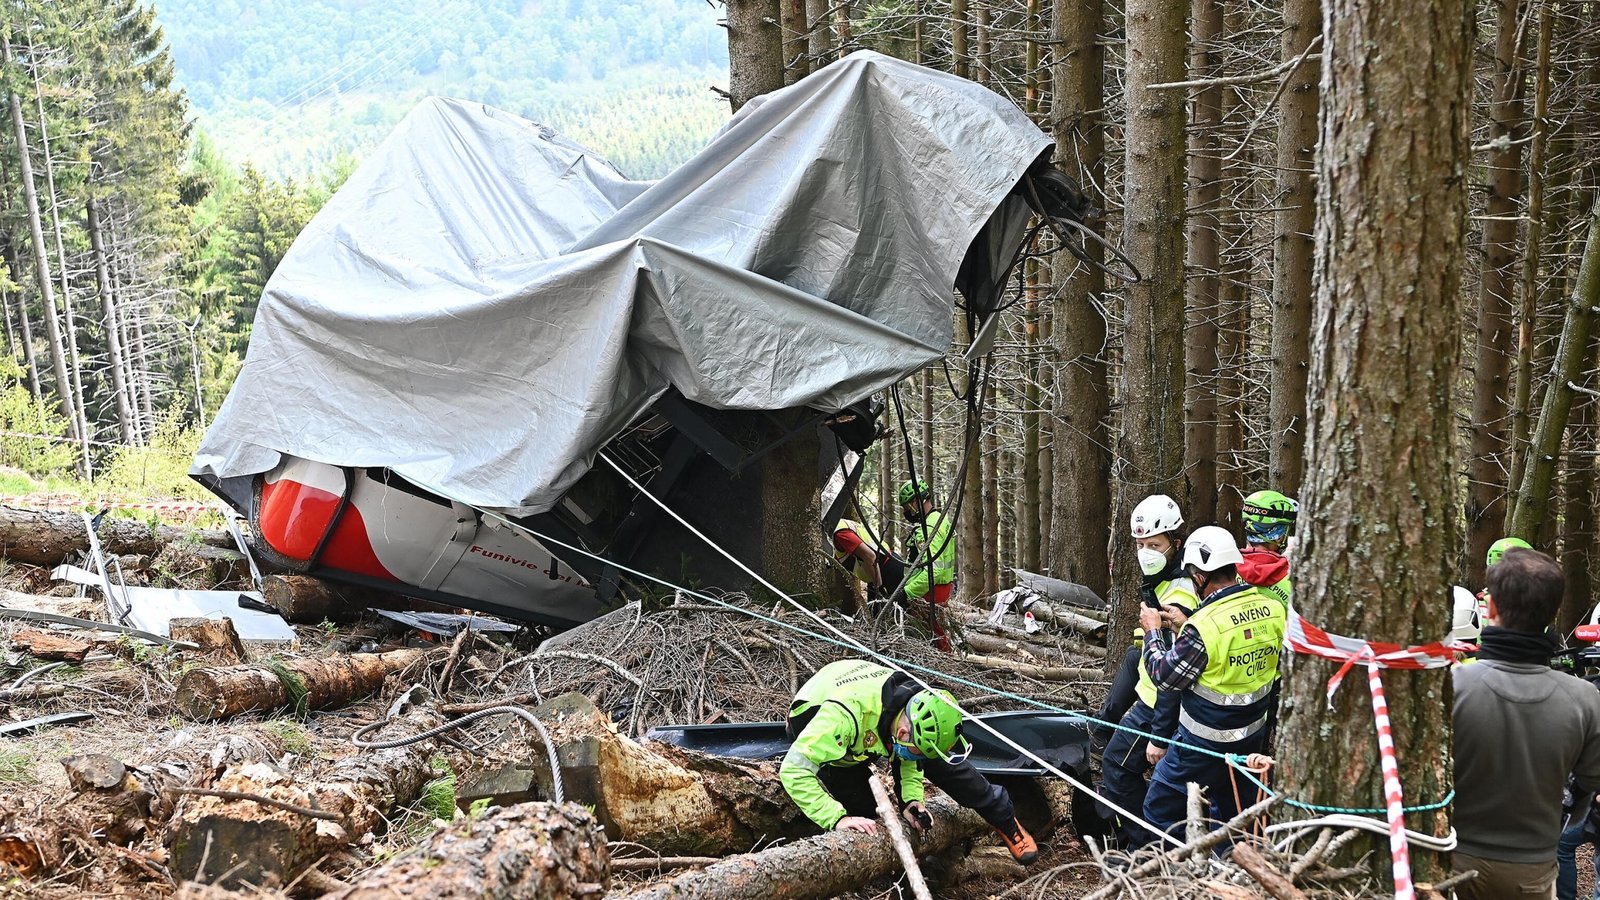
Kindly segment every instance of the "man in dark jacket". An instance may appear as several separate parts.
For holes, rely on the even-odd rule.
[[[1478,877],[1456,888],[1462,900],[1510,897],[1554,897],[1564,784],[1570,772],[1580,793],[1600,788],[1600,692],[1582,680],[1549,668],[1550,657],[1556,648],[1546,633],[1560,606],[1564,587],[1563,571],[1551,557],[1530,549],[1511,549],[1488,572],[1488,626],[1482,632],[1478,663],[1453,669],[1457,848],[1452,865],[1456,871],[1478,870]]]

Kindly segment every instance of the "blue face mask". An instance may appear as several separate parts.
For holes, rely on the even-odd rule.
[[[894,746],[895,755],[902,759],[912,761],[923,761],[924,757],[920,756],[913,752],[912,748],[896,743]]]

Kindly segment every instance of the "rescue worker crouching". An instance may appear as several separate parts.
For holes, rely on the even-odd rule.
[[[861,523],[848,519],[841,519],[834,527],[832,538],[836,561],[849,570],[854,577],[866,584],[867,599],[871,601],[884,597],[904,580],[905,570],[903,562],[881,546]]]
[[[1277,688],[1279,657],[1287,624],[1287,612],[1282,603],[1237,579],[1237,567],[1243,558],[1230,533],[1214,525],[1195,530],[1185,547],[1183,561],[1202,598],[1192,617],[1177,611],[1141,609],[1140,620],[1145,629],[1144,660],[1159,690],[1179,693],[1179,728],[1170,750],[1156,765],[1145,801],[1144,817],[1160,830],[1169,831],[1185,822],[1188,782],[1204,786],[1211,819],[1225,822],[1239,812],[1231,769],[1224,759],[1197,750],[1202,747],[1215,753],[1247,755],[1262,750]],[[1164,620],[1180,631],[1171,645],[1161,627]]]
[[[868,782],[874,759],[894,759],[901,811],[912,828],[920,832],[933,824],[924,806],[924,775],[959,804],[974,810],[1000,834],[1013,858],[1025,866],[1036,858],[1038,846],[1017,819],[1011,798],[1004,789],[991,783],[965,759],[971,747],[959,733],[962,715],[948,691],[924,689],[908,675],[867,660],[846,658],[823,667],[801,687],[790,708],[785,730],[793,741],[780,766],[780,779],[787,793],[805,815],[823,830],[877,831],[876,805]]]

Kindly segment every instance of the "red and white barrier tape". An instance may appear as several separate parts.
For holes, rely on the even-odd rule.
[[[1409,848],[1405,829],[1403,797],[1392,733],[1380,672],[1384,668],[1419,670],[1446,667],[1454,662],[1456,653],[1471,646],[1447,640],[1409,647],[1331,634],[1305,620],[1291,607],[1288,612],[1286,643],[1297,653],[1319,656],[1343,663],[1327,684],[1328,705],[1350,668],[1358,663],[1366,665],[1377,734],[1389,833],[1395,896],[1399,900],[1414,900],[1415,892],[1409,859]]]
[[[55,509],[102,509],[107,508],[167,512],[177,512],[194,513],[219,511],[219,503],[206,504],[173,499],[155,502],[129,502],[88,499],[73,497],[0,497],[0,505],[14,507],[46,510]]]

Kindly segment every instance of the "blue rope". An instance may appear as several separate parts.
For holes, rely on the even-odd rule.
[[[867,651],[904,669],[917,671],[991,695],[1000,697],[1074,719],[1105,726],[1158,742],[1178,746],[1219,760],[1243,773],[1256,787],[1271,797],[1283,796],[1286,805],[1312,812],[1378,815],[1388,812],[1383,808],[1349,808],[1308,804],[1283,795],[1269,787],[1245,767],[1246,757],[1151,734],[1116,722],[1105,721],[1084,713],[1059,707],[1022,695],[874,651]],[[604,558],[588,550],[545,535],[505,517],[488,512],[503,522],[536,538],[611,564],[622,570],[708,603],[859,654],[862,647],[673,583]],[[1405,812],[1425,812],[1442,808],[1452,803],[1455,793],[1453,789],[1442,799],[1430,804],[1403,808]]]

